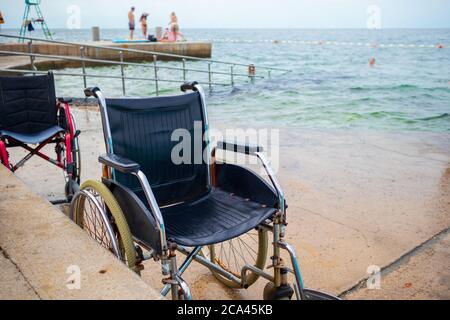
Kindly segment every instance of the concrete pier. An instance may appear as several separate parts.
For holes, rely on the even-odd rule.
[[[84,53],[84,57],[94,59],[113,60],[117,61],[120,60],[119,51],[89,47],[91,45],[156,52],[166,54],[182,55],[199,58],[210,58],[212,53],[212,44],[209,42],[184,42],[130,43],[116,43],[104,41],[98,42],[88,42],[75,45],[58,44],[41,42],[33,42],[33,53],[63,56],[68,57],[80,57],[80,46],[85,45]],[[46,59],[36,59],[36,67],[41,68],[50,68],[55,69],[67,67],[79,67],[81,62],[64,60]],[[30,61],[29,57],[6,56],[4,55],[0,57],[0,63],[1,67],[11,69],[18,68],[29,67]],[[124,61],[153,61],[153,55],[144,53],[123,51],[123,55]],[[4,43],[0,45],[0,51],[22,52],[29,53],[28,43]],[[157,60],[177,60],[177,58],[158,55]],[[85,63],[89,66],[100,65],[105,64]]]
[[[48,299],[53,300],[66,299],[103,299],[150,300],[161,299],[158,291],[150,286],[91,238],[80,228],[48,202],[34,193],[4,166],[0,165],[0,300],[9,299]],[[79,279],[72,276],[79,273]]]

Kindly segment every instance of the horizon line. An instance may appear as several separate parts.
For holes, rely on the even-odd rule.
[[[272,28],[264,27],[185,27],[181,29],[211,29],[215,30],[228,29],[232,30],[233,29],[258,30],[287,30],[285,29],[294,30],[337,30],[335,29],[344,30],[361,30],[380,31],[384,29],[391,29],[389,30],[398,29],[412,29],[410,30],[419,29],[450,29],[450,25],[445,27],[385,27],[377,29],[369,29],[365,27],[270,27]],[[53,29],[74,30],[90,30],[94,25],[91,27],[87,27],[72,29],[65,27],[53,27]],[[127,27],[101,27],[100,25],[100,29],[108,30],[109,29],[123,29],[127,30]],[[3,30],[20,30],[20,27],[0,27],[0,31]],[[159,26],[155,26],[152,28],[161,27]]]

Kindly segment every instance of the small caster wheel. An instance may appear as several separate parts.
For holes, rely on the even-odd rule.
[[[273,282],[268,282],[264,289],[263,296],[264,301],[265,300],[291,300],[292,296],[293,296],[294,292],[290,285],[289,284],[281,285],[281,286],[277,288],[274,284]]]
[[[65,195],[68,202],[70,203],[73,197],[80,189],[78,183],[73,180],[68,180],[70,181],[66,182],[65,189]]]

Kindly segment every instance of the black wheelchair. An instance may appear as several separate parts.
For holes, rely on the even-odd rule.
[[[283,192],[259,146],[220,142],[211,151],[208,136],[208,124],[204,91],[196,82],[182,85],[181,89],[185,94],[169,97],[105,99],[98,87],[85,89],[86,96],[96,97],[99,102],[107,153],[98,157],[103,166],[102,181],[86,181],[73,199],[69,216],[90,235],[132,269],[139,273],[141,262],[151,259],[161,262],[164,287],[160,293],[164,296],[171,292],[172,299],[191,299],[190,289],[182,277],[191,262],[195,261],[209,268],[218,280],[231,288],[244,289],[255,283],[260,276],[268,281],[263,294],[264,299],[290,299],[294,296],[299,299],[335,299],[329,295],[304,288],[294,248],[285,241],[286,205]],[[267,171],[272,185],[251,171],[243,167],[216,161],[216,149],[227,150],[257,157]],[[196,160],[195,152],[182,155],[186,161],[177,164],[173,160],[173,153],[179,142],[171,136],[175,130],[181,130],[192,137],[199,133],[202,138],[200,152],[207,155]],[[271,235],[272,250],[270,264],[273,274],[264,272],[269,245],[269,232]],[[286,250],[290,255],[291,267],[281,257],[281,250]],[[179,267],[176,256],[177,252],[187,257]],[[187,142],[187,149],[193,150],[199,147],[192,140]],[[288,273],[295,275],[295,282],[292,287],[288,281]]]
[[[0,77],[0,160],[3,165],[14,172],[24,165],[32,156],[37,156],[53,164],[63,170],[65,179],[65,191],[66,199],[60,202],[70,202],[71,198],[79,189],[81,165],[80,152],[78,137],[80,133],[76,128],[75,120],[71,114],[68,102],[63,99],[56,99],[54,80],[52,72],[46,75],[36,76]],[[10,162],[9,149],[17,147],[23,148],[29,152],[23,159],[14,164]],[[42,148],[50,144],[55,144],[56,159],[51,158],[42,152]]]

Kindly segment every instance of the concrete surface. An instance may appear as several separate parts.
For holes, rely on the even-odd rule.
[[[112,254],[101,247],[82,230],[48,202],[38,196],[4,167],[0,167],[0,299],[160,299],[159,294],[115,258]],[[80,289],[71,289],[67,287],[79,283],[70,277],[80,270]]]
[[[365,280],[355,289],[344,295],[345,299],[371,299],[369,300],[379,299],[383,300],[390,299],[414,299],[427,300],[431,299],[440,300],[450,300],[450,270],[449,266],[450,258],[450,232],[449,229],[435,237],[395,263],[381,272],[380,289],[367,289],[367,284]]]
[[[29,69],[31,65],[30,59],[29,57],[15,56],[0,56],[0,68],[9,69]],[[53,59],[41,58],[36,58],[35,63],[39,66],[54,64],[58,62]]]
[[[391,265],[399,259],[450,226],[450,134],[419,132],[398,133],[354,130],[338,130],[280,129],[280,169],[278,174],[289,204],[287,240],[297,248],[305,282],[308,287],[338,294],[346,292],[368,276],[367,268],[373,264],[383,268]],[[80,137],[83,162],[83,181],[90,178],[99,179],[102,170],[97,161],[98,154],[104,152],[99,113],[95,108],[72,108],[82,133]],[[261,299],[265,282],[261,280],[247,290],[230,290],[218,283],[204,267],[194,264],[184,277],[190,285],[195,299]],[[63,193],[63,175],[55,168],[39,159],[32,159],[28,165],[17,173],[35,191],[47,198],[59,198]],[[145,281],[155,287],[160,286],[160,269],[157,263],[147,262],[142,274]],[[448,254],[435,254],[438,268],[428,270],[430,278],[438,279],[444,267],[450,265]],[[387,298],[417,298],[412,291],[397,289],[385,292]],[[212,129],[227,129],[220,119],[210,117]],[[441,296],[450,291],[449,281],[445,280],[437,290]],[[423,277],[423,271],[406,264],[406,268],[417,278]],[[21,153],[15,149],[11,157],[17,159]],[[443,252],[450,252],[445,242],[442,247]]]
[[[6,255],[1,249],[0,251],[0,295],[0,300],[38,300],[39,297],[17,267]]]

